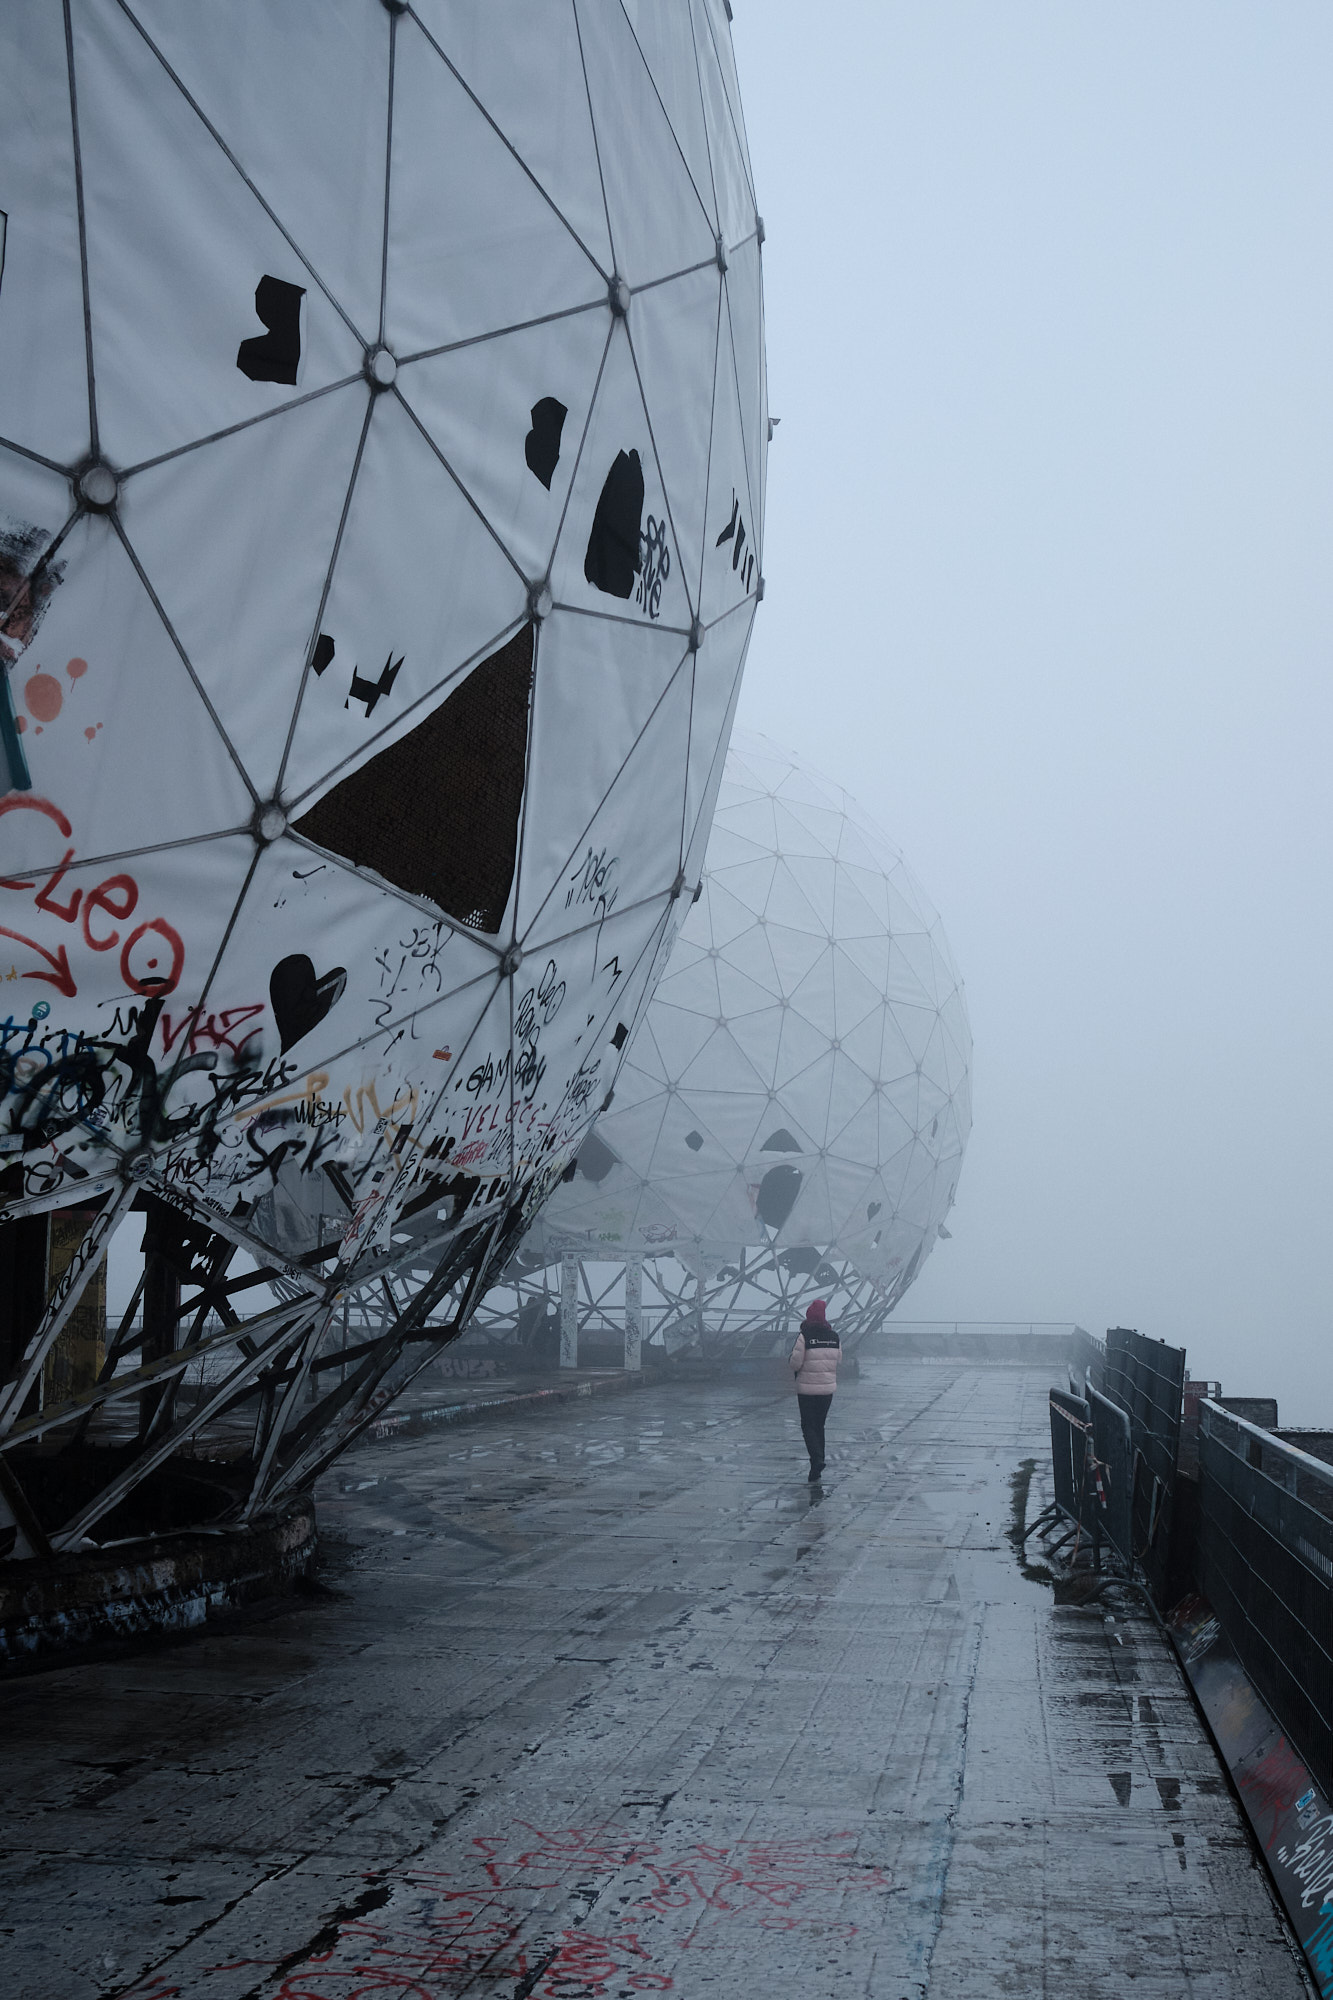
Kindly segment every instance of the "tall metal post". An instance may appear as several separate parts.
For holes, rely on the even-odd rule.
[[[696,1252],[688,1261],[687,1268],[691,1271],[693,1279],[693,1301],[689,1316],[692,1336],[692,1344],[696,1345],[701,1356],[705,1353],[704,1301],[705,1277],[700,1255]]]
[[[561,1258],[560,1368],[578,1368],[578,1285],[579,1261],[576,1255],[565,1253]]]
[[[624,1276],[625,1296],[624,1366],[626,1371],[641,1371],[642,1325],[642,1258],[631,1256],[626,1259]]]

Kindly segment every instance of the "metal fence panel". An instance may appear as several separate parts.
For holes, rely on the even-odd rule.
[[[1095,1501],[1089,1498],[1089,1483],[1086,1476],[1087,1447],[1091,1432],[1091,1411],[1085,1400],[1053,1387],[1050,1391],[1050,1417],[1053,1477],[1057,1505],[1064,1514],[1092,1534],[1096,1527]]]
[[[1134,1459],[1132,1547],[1154,1597],[1160,1601],[1168,1582],[1174,1490],[1178,1465],[1186,1356],[1185,1351],[1145,1337],[1132,1329],[1108,1329],[1101,1389],[1129,1415]]]
[[[1134,1459],[1130,1420],[1126,1412],[1091,1385],[1087,1396],[1091,1414],[1095,1477],[1093,1484],[1101,1533],[1128,1564],[1133,1562]]]
[[[1102,1373],[1105,1361],[1105,1342],[1077,1326],[1073,1330],[1070,1343],[1071,1363],[1079,1378],[1079,1394],[1084,1394],[1084,1385],[1105,1388]]]
[[[1199,1582],[1252,1681],[1325,1790],[1333,1788],[1333,1469],[1206,1400],[1201,1406]]]

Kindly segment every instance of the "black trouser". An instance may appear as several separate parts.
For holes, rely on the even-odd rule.
[[[813,1471],[821,1470],[825,1461],[825,1421],[833,1399],[832,1394],[813,1395],[798,1394],[798,1403],[802,1433]]]

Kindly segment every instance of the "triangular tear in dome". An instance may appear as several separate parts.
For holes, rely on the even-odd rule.
[[[524,779],[534,651],[533,628],[529,623],[479,666],[426,720],[336,786],[293,824],[294,832],[414,895],[426,898],[460,922],[489,933],[499,930],[513,881]]]

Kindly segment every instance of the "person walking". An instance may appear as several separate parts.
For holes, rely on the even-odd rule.
[[[810,1459],[809,1484],[816,1484],[822,1476],[825,1460],[825,1423],[836,1387],[837,1369],[843,1353],[835,1330],[826,1320],[826,1300],[816,1298],[808,1308],[791,1354],[791,1364],[794,1370],[802,1434]]]

